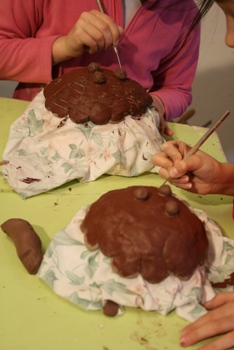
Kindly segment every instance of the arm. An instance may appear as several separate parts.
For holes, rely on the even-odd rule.
[[[200,26],[198,25],[195,27],[188,37],[187,36],[191,23],[197,12],[191,1],[186,9],[178,8],[175,14],[171,14],[170,8],[165,14],[169,19],[164,19],[165,23],[174,23],[170,30],[174,33],[169,36],[171,37],[164,36],[165,44],[167,46],[172,45],[171,39],[175,38],[172,49],[161,61],[157,70],[153,72],[154,85],[151,89],[151,95],[157,97],[159,104],[162,100],[165,111],[165,119],[168,121],[181,116],[192,101],[191,88],[196,72],[199,54],[200,36]]]
[[[0,56],[0,79],[13,80],[28,83],[47,83],[52,80],[52,64],[56,64],[64,61],[70,58],[80,56],[89,49],[89,53],[93,53],[99,50],[105,49],[117,41],[123,30],[110,17],[95,10],[84,12],[85,4],[84,5],[73,2],[69,11],[65,11],[64,6],[62,1],[56,2],[54,8],[54,2],[38,0],[30,1],[24,0],[16,2],[12,0],[2,0],[0,3],[0,43],[1,47]]]
[[[36,38],[37,29],[41,26],[43,20],[42,5],[41,6],[42,1],[25,1],[1,0],[0,5],[0,44],[1,48],[0,53],[0,79],[28,82],[44,83],[51,80],[51,48],[53,43],[57,36],[50,36],[43,38]]]
[[[180,341],[180,345],[184,347],[197,343],[199,341],[218,335],[223,334],[220,338],[212,341],[206,345],[202,346],[201,350],[220,350],[229,349],[234,346],[234,292],[225,292],[217,294],[211,301],[204,304],[204,305],[210,312],[200,318],[195,322],[184,328],[181,335]]]
[[[218,162],[217,160],[205,153],[199,150],[193,155],[184,160],[183,157],[187,154],[191,147],[181,141],[169,141],[162,145],[162,152],[152,157],[153,164],[161,167],[159,174],[166,179],[170,174],[171,178],[171,183],[183,189],[202,194],[215,194],[234,195],[234,164],[222,163]]]

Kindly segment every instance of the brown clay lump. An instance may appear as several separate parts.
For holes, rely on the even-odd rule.
[[[106,78],[104,74],[100,71],[95,71],[93,74],[93,82],[98,84],[102,84],[106,83]]]
[[[127,74],[125,70],[121,68],[118,69],[113,73],[115,77],[116,77],[121,80],[126,80],[127,78]]]
[[[50,82],[44,89],[45,103],[46,108],[60,118],[69,117],[75,123],[84,123],[89,121],[101,125],[109,122],[114,123],[122,121],[128,115],[139,117],[145,112],[147,107],[152,104],[152,98],[145,90],[142,86],[132,79],[128,78],[125,70],[119,68],[114,72],[108,69],[102,68],[95,61],[87,67],[73,70]]]
[[[89,63],[88,70],[90,72],[100,71],[100,67],[98,63],[94,62],[93,61],[90,65]]]
[[[109,300],[108,299],[103,307],[103,311],[104,315],[111,317],[113,317],[117,315],[119,307],[119,304],[118,304],[113,301]]]
[[[140,187],[139,187],[135,190],[134,195],[135,199],[138,200],[147,200],[147,199],[149,195],[149,193],[147,187],[142,187],[144,186]]]
[[[172,195],[170,186],[166,185],[159,188],[148,186],[134,186],[109,192],[100,197],[96,202],[91,205],[81,225],[86,246],[91,250],[100,249],[105,256],[110,257],[113,270],[121,276],[131,278],[141,274],[144,279],[151,283],[158,283],[162,281],[170,274],[175,275],[182,279],[190,278],[196,268],[204,263],[208,246],[208,242],[204,226],[198,217],[190,211],[184,203]]]
[[[40,239],[29,222],[21,219],[9,219],[1,225],[3,232],[7,234],[13,241],[15,245],[18,256],[24,266],[30,274],[35,274],[37,273],[41,263],[43,255],[42,252]]]

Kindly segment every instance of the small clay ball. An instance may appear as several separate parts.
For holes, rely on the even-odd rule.
[[[91,72],[99,71],[100,69],[100,67],[98,63],[94,62],[93,62],[89,64],[88,67],[88,71]]]
[[[149,193],[147,189],[148,188],[142,187],[137,188],[134,192],[134,195],[135,199],[144,201],[145,200],[149,197]]]
[[[174,216],[172,215],[177,215],[179,212],[179,207],[176,201],[173,200],[169,200],[165,205],[165,209],[168,214]]]
[[[113,73],[115,77],[121,80],[126,80],[127,78],[127,74],[125,70],[121,68],[119,68]]]
[[[106,78],[102,72],[100,71],[96,71],[93,73],[93,77],[92,79],[94,83],[100,84],[104,84],[106,82]]]
[[[103,312],[106,316],[113,317],[117,315],[119,307],[119,305],[113,301],[109,300],[107,300],[107,301],[103,308]]]
[[[171,196],[172,192],[170,186],[168,185],[162,185],[162,186],[158,188],[160,189],[158,189],[160,194],[167,196]]]

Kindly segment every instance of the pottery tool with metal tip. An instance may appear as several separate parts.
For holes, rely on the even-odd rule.
[[[117,46],[113,45],[113,48],[117,57],[118,63],[120,68],[122,68],[122,67],[119,56]],[[100,12],[105,13],[103,8],[102,5],[101,1],[99,0],[97,0],[97,2]]]

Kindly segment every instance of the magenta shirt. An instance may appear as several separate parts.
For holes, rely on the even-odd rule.
[[[164,106],[167,121],[176,118],[182,114],[191,102],[191,86],[196,72],[199,50],[200,27],[198,25],[186,42],[181,45],[197,12],[197,8],[193,0],[180,1],[176,0],[148,0],[138,10],[126,28],[119,42],[118,49],[122,64],[129,77],[137,81],[146,89],[150,89],[152,95],[157,96]],[[113,48],[91,55],[87,53],[82,56],[64,62],[52,68],[52,46],[57,37],[68,33],[76,22],[82,12],[98,8],[96,0],[70,0],[66,2],[62,0],[0,0],[0,79],[20,81],[20,83],[13,97],[30,101],[40,91],[42,86],[58,76],[75,68],[87,66],[90,62],[97,61],[101,66],[115,70],[119,66]],[[124,14],[122,0],[101,0],[106,11],[119,25],[124,26]]]

